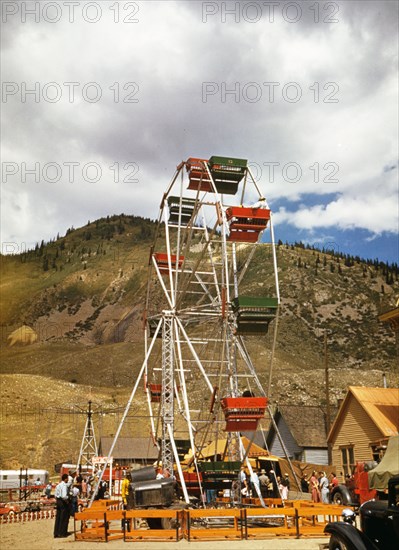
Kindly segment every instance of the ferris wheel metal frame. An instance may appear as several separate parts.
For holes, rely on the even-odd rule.
[[[275,319],[270,371],[274,354],[280,299],[272,214],[246,161],[224,157],[211,157],[210,161],[191,158],[179,164],[161,200],[155,237],[150,252],[146,301],[143,317],[145,357],[109,453],[111,455],[139,385],[144,382],[152,436],[159,448],[163,471],[172,474],[177,471],[185,502],[190,500],[176,443],[176,423],[185,426],[192,454],[191,463],[200,480],[198,462],[211,434],[220,435],[223,414],[227,433],[225,456],[230,460],[245,461],[250,472],[252,468],[240,436],[241,428],[247,427],[254,433],[267,405],[266,394],[247,349],[245,331],[249,326],[257,335],[266,333],[270,320]],[[271,299],[240,298],[240,288],[264,233],[269,230],[275,297]],[[242,419],[235,408],[241,394],[240,377],[250,378],[262,400],[263,412],[255,419],[242,409]],[[193,411],[189,375],[196,370],[195,384],[208,396],[209,408],[204,421],[203,411]],[[256,399],[251,392],[244,403],[247,408]],[[151,384],[150,378],[160,376],[161,384]],[[244,257],[238,265],[237,248]],[[244,207],[248,195],[252,204]],[[241,191],[238,205],[236,196],[240,187]]]

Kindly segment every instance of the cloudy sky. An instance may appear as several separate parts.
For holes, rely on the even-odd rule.
[[[207,158],[215,154],[247,158],[275,215],[275,237],[290,241],[300,240],[371,258],[393,261],[398,260],[398,3],[394,1],[276,2],[124,1],[2,1],[2,240],[4,252],[16,251],[102,216],[122,213],[156,217],[161,197],[179,162],[191,156]]]

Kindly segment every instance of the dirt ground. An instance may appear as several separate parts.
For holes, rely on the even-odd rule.
[[[125,542],[118,540],[111,541],[106,544],[102,542],[74,542],[73,534],[63,540],[54,540],[53,535],[54,520],[49,519],[16,524],[0,524],[0,546],[2,550],[108,550],[129,549],[131,545],[142,550],[207,550],[211,544],[212,550],[320,550],[327,547],[328,539],[326,538],[296,540],[275,538],[268,540],[234,541],[190,542],[183,540],[176,542]],[[73,532],[73,521],[70,519],[69,530]]]

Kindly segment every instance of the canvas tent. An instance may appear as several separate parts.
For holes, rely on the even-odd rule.
[[[291,467],[294,471],[298,481],[301,479],[302,475],[306,475],[309,481],[313,471],[319,472],[324,471],[327,475],[327,477],[330,477],[331,473],[337,471],[336,466],[327,465],[323,465],[312,463],[306,463],[294,460],[291,460],[291,465],[290,467],[289,461],[285,458],[279,458],[279,467],[282,475],[288,474],[289,480],[290,480],[291,490],[296,490],[300,491],[300,487],[298,486],[296,481],[291,470]]]
[[[387,449],[383,458],[376,468],[368,472],[369,486],[370,489],[382,490],[387,489],[389,479],[395,475],[399,475],[399,436],[393,436],[388,441]]]
[[[278,461],[279,457],[271,455],[268,451],[259,446],[254,443],[251,444],[249,439],[244,436],[241,436],[241,440],[243,444],[245,450],[247,450],[250,445],[250,449],[247,456],[251,459],[257,458],[257,459],[273,461]],[[209,459],[219,455],[219,458],[222,458],[227,448],[227,439],[219,439],[218,441],[214,441],[209,444],[201,450],[200,458],[205,458]]]

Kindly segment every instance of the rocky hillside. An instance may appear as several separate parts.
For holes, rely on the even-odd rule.
[[[121,215],[98,220],[79,229],[70,229],[64,237],[57,236],[52,242],[37,244],[36,249],[17,256],[2,256],[1,306],[2,324],[1,347],[7,356],[19,353],[6,345],[13,343],[10,334],[23,325],[33,328],[37,336],[37,342],[30,350],[30,354],[45,354],[44,344],[54,344],[49,350],[55,350],[74,344],[72,350],[81,349],[84,355],[97,352],[102,348],[91,347],[126,342],[141,342],[142,314],[150,246],[155,228],[154,222],[137,217]],[[377,261],[365,261],[328,252],[309,249],[300,244],[290,245],[279,242],[277,249],[282,306],[279,324],[277,355],[292,367],[305,369],[320,362],[325,331],[327,336],[330,363],[332,367],[360,369],[393,369],[397,360],[393,333],[384,325],[378,322],[378,312],[394,304],[399,294],[398,265],[388,266]],[[250,295],[265,295],[273,285],[270,250],[262,249],[257,252],[244,281],[244,292]],[[21,329],[17,340],[31,337]]]
[[[43,449],[49,445],[48,461],[64,460],[50,443],[49,428],[41,432],[32,424],[28,435],[15,428],[21,406],[33,410],[48,402],[49,406],[65,408],[65,395],[70,406],[83,406],[87,395],[99,404],[108,403],[123,407],[143,358],[142,317],[149,253],[155,228],[151,220],[131,216],[121,215],[98,220],[76,230],[71,228],[66,235],[36,246],[33,250],[17,256],[2,256],[1,304],[2,326],[0,349],[3,376],[2,403],[3,440],[0,460],[3,465],[20,461],[18,457],[33,451],[38,440],[43,450],[38,464],[47,456]],[[399,293],[398,266],[306,248],[300,243],[290,245],[281,243],[276,247],[282,302],[273,374],[272,401],[293,404],[320,404],[324,402],[324,339],[326,335],[332,399],[333,404],[344,395],[348,384],[380,386],[385,372],[389,386],[398,385],[397,356],[394,334],[390,327],[378,322],[378,312],[395,305]],[[273,284],[270,249],[259,249],[244,280],[244,292],[250,295],[267,295]],[[266,345],[253,338],[248,345],[262,380],[267,385],[273,330],[269,332]],[[76,450],[80,444],[75,427],[64,433],[67,448]],[[42,390],[35,392],[29,390],[32,379]],[[101,435],[113,433],[117,427],[109,425]],[[31,328],[38,338],[32,338]]]

